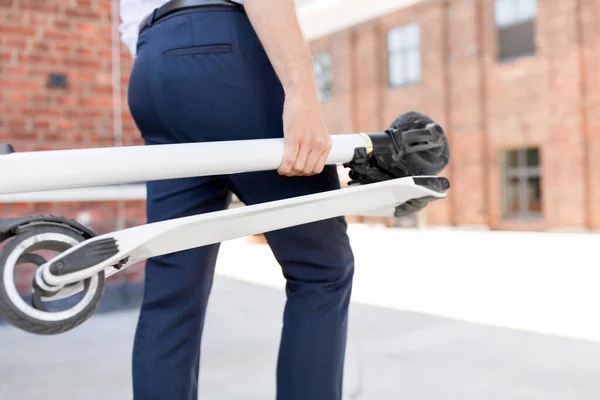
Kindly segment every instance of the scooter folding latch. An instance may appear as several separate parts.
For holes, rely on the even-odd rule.
[[[416,153],[433,149],[438,148],[441,146],[444,139],[444,133],[440,126],[436,123],[428,123],[425,127],[418,129],[413,129],[401,132],[392,132],[393,137],[394,136],[398,135],[401,139],[403,150],[405,154]]]

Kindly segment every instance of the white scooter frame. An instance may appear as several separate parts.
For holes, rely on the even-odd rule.
[[[0,235],[12,238],[0,255],[0,313],[14,325],[28,332],[40,334],[56,334],[72,329],[87,320],[95,311],[101,298],[105,279],[129,266],[149,258],[237,238],[345,215],[396,215],[400,207],[419,199],[425,203],[445,198],[449,187],[447,179],[431,175],[395,177],[389,175],[391,168],[385,161],[398,158],[398,137],[387,133],[333,135],[328,165],[342,164],[351,169],[350,176],[356,178],[361,185],[321,193],[142,225],[97,236],[72,221],[62,219],[42,217],[8,221],[0,230]],[[7,171],[0,179],[0,194],[7,194],[199,176],[218,175],[277,169],[281,162],[284,150],[283,138],[224,142],[48,151],[13,153],[0,156],[0,170]],[[51,260],[38,260],[31,305],[22,299],[17,291],[13,276],[17,264],[36,259],[27,252],[40,247],[40,243],[52,244],[51,248],[59,248],[63,251]],[[82,291],[84,297],[73,307],[57,313],[48,312],[43,306],[44,302],[68,298]],[[432,132],[430,123],[425,133]]]

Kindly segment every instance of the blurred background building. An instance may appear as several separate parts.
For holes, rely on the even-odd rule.
[[[600,230],[600,3],[596,0],[306,0],[297,2],[303,28],[314,56],[315,74],[320,85],[323,108],[332,134],[384,130],[399,113],[412,110],[424,112],[442,124],[451,140],[452,160],[443,174],[453,182],[449,198],[428,207],[421,217],[429,225],[491,229],[532,230]],[[120,44],[118,0],[0,0],[0,143],[11,143],[19,151],[142,144],[127,106],[127,85],[132,62],[128,51]],[[50,213],[74,218],[100,233],[144,223],[144,185],[126,185],[0,197],[0,216],[11,217]],[[114,276],[123,283],[141,281],[142,267]]]
[[[304,24],[316,33],[311,43],[323,88],[324,108],[331,127],[336,132],[379,130],[400,113],[410,109],[425,112],[441,123],[451,139],[453,159],[444,173],[453,184],[449,200],[428,207],[426,214],[428,224],[524,230],[599,230],[600,224],[600,2],[593,0],[436,0],[412,1],[399,8],[400,1],[373,2],[349,0],[337,1],[305,15]],[[331,25],[328,21],[342,19],[345,7],[349,9],[347,25]],[[378,7],[377,15],[369,15],[369,10]]]

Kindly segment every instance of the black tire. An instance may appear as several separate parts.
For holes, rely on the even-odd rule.
[[[407,162],[408,176],[431,175],[437,175],[446,167],[449,162],[450,156],[450,150],[448,140],[444,136],[444,141],[440,147],[415,153],[407,154],[403,157]],[[424,114],[417,112],[408,112],[401,115],[392,123],[391,127],[397,128],[401,131],[405,131],[418,128],[424,128],[427,124],[436,122]]]
[[[98,273],[98,286],[90,302],[81,310],[71,317],[55,321],[48,321],[35,318],[19,309],[13,302],[7,292],[7,283],[3,279],[9,256],[19,245],[29,238],[46,233],[58,233],[75,239],[78,243],[87,239],[68,228],[54,226],[32,228],[10,239],[0,253],[0,314],[12,325],[29,333],[41,335],[56,335],[72,330],[87,321],[96,311],[104,295],[105,279],[104,272]],[[38,249],[57,250],[57,242],[40,242],[28,248],[30,251]],[[91,279],[87,279],[84,283],[83,295],[88,291]],[[60,251],[66,251],[62,247]]]

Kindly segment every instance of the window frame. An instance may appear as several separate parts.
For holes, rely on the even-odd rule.
[[[496,39],[497,51],[496,57],[499,62],[509,62],[520,58],[533,56],[537,52],[536,37],[536,30],[539,4],[539,0],[498,0],[494,0],[493,6],[494,24],[496,31]],[[502,22],[499,18],[500,12],[499,4],[504,3],[513,9],[510,17],[506,17]],[[525,13],[522,6],[525,1],[532,1],[532,6],[527,8]],[[519,40],[515,39],[518,36]]]
[[[415,22],[410,22],[405,24],[393,27],[387,31],[386,36],[387,72],[387,85],[391,88],[396,88],[413,85],[421,81],[422,77],[422,44],[421,27],[419,23]],[[394,74],[392,67],[394,58],[400,58],[400,62],[403,66],[404,74],[397,81],[393,81]],[[409,59],[411,55],[416,56],[417,63],[416,74],[411,76],[408,71]],[[400,45],[392,47],[392,40],[391,36],[395,34],[399,36],[398,40]],[[413,29],[416,34],[414,42],[410,42],[410,38],[406,38],[410,33],[410,29]]]
[[[318,92],[320,101],[323,103],[330,101],[333,97],[334,75],[333,62],[333,58],[330,52],[323,50],[315,53],[312,58],[313,73],[317,84]],[[317,73],[317,64],[324,65],[320,62],[324,58],[328,60],[326,64],[327,70],[325,73],[330,75],[329,76],[324,85],[322,82],[321,75]],[[324,92],[323,86],[327,86],[326,92]]]
[[[522,220],[536,220],[543,219],[544,210],[543,197],[543,182],[542,155],[540,147],[531,146],[512,149],[505,149],[503,152],[503,164],[502,189],[501,193],[502,199],[502,214],[504,219],[511,220],[517,219]],[[529,178],[538,178],[540,187],[540,211],[531,211],[529,206],[528,185]],[[512,178],[517,178],[517,188],[519,207],[518,212],[510,212],[508,209],[508,183]],[[528,150],[535,150],[537,153],[537,166],[527,166],[527,154]],[[508,167],[509,154],[515,151],[517,158],[517,166]]]

